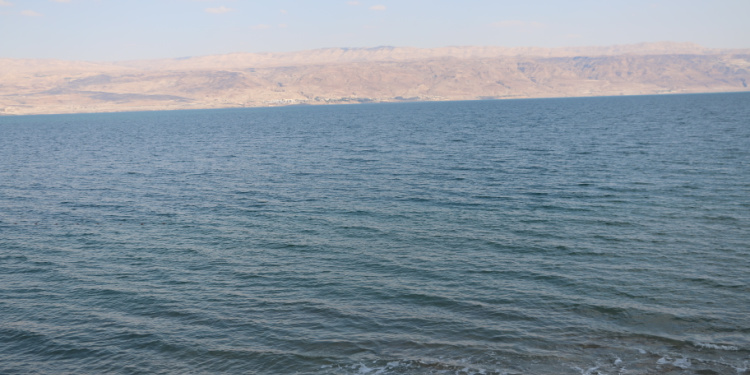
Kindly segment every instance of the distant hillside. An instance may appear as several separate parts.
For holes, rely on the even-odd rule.
[[[267,106],[293,104],[312,104],[422,100],[465,100],[486,99],[747,91],[750,80],[750,50],[716,50],[688,43],[648,43],[644,44],[604,47],[553,48],[451,47],[428,49],[390,47],[345,49],[335,48],[287,53],[235,54],[143,61],[109,62],[104,63],[49,60],[0,59],[0,114],[31,114]]]

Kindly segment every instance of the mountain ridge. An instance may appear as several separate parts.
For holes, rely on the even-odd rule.
[[[333,48],[281,53],[242,53],[166,59],[107,62],[19,59],[0,59],[0,114],[29,114],[272,106],[279,105],[405,101],[458,100],[708,92],[747,91],[750,78],[750,49],[713,49],[690,43],[663,42],[599,47],[567,47],[563,48],[466,46],[424,49],[409,47]]]

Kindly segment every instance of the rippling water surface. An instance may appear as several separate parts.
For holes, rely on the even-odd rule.
[[[734,94],[363,105],[106,114],[0,117],[0,373],[247,374],[726,374],[749,373],[750,345],[750,94]]]

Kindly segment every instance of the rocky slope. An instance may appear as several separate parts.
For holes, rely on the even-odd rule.
[[[418,100],[458,100],[709,92],[750,91],[750,50],[718,50],[685,43],[652,43],[625,46],[562,48],[452,47],[429,49],[383,47],[356,49],[335,48],[290,53],[234,54],[160,60],[105,63],[46,60],[0,59],[0,114],[31,114],[208,108]]]

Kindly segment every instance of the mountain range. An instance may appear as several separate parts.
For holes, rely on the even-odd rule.
[[[282,53],[242,53],[169,59],[110,62],[98,62],[28,59],[0,59],[0,115],[100,112],[270,106],[297,104],[328,104],[380,102],[460,100],[660,94],[675,93],[750,91],[750,49],[712,49],[689,43],[664,42],[602,47],[578,47],[560,48],[450,47],[426,49],[404,47],[334,48]]]

